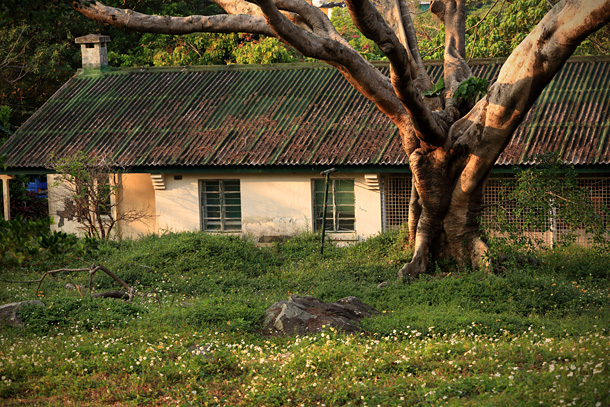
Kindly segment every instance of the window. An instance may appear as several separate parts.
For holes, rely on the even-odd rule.
[[[383,206],[383,230],[397,230],[408,222],[409,212],[409,204],[412,186],[412,180],[410,175],[387,176],[383,181],[383,193],[382,198]]]
[[[240,184],[240,180],[200,180],[199,182],[201,209],[201,226],[203,230],[210,231],[241,231],[241,205]]]
[[[119,179],[114,178],[111,186],[108,174],[101,173],[97,176],[94,182],[94,193],[91,199],[93,205],[97,205],[97,209],[96,214],[100,216],[113,216],[112,210],[114,206],[112,202],[112,198],[117,192],[119,184]]]
[[[326,231],[335,232],[351,232],[355,231],[355,208],[354,185],[354,180],[338,179],[330,179],[328,187],[327,210],[325,227]],[[314,209],[314,230],[319,231],[322,226],[322,220],[324,205],[325,179],[318,179],[313,181]]]

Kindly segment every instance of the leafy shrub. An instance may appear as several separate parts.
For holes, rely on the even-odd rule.
[[[347,256],[357,257],[361,262],[363,258],[375,261],[386,258],[388,262],[399,264],[409,262],[412,256],[413,251],[408,242],[409,238],[407,229],[405,227],[398,229],[378,234],[346,249]]]
[[[540,258],[543,265],[543,272],[554,272],[571,280],[588,280],[606,282],[610,279],[610,252],[602,252],[588,248],[577,246],[563,246],[540,253]]]
[[[60,254],[67,256],[64,260],[76,256],[90,256],[97,248],[97,240],[90,238],[79,238],[64,232],[50,231],[51,220],[49,217],[33,220],[28,220],[18,217],[10,221],[0,220],[0,265],[11,266],[25,266],[37,263],[41,263],[49,258],[58,258]]]
[[[49,227],[51,223],[50,217],[36,220],[26,220],[18,216],[17,218],[9,221],[0,218],[0,264],[23,264],[28,259],[35,255],[39,250],[38,239],[42,236],[49,233]]]
[[[320,234],[312,233],[302,233],[291,237],[291,238],[284,242],[275,244],[273,248],[280,261],[284,262],[305,260],[311,256],[318,257],[320,256],[320,249],[321,243],[320,238]],[[330,254],[335,246],[330,241],[325,243],[325,250],[327,254]]]

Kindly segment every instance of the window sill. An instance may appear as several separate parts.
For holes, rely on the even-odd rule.
[[[337,241],[343,241],[347,242],[352,241],[358,241],[358,236],[356,232],[330,232],[326,231],[325,236],[326,236],[332,240]]]

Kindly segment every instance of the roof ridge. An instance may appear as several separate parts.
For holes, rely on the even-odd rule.
[[[198,65],[176,66],[154,66],[132,67],[108,67],[101,72],[88,70],[79,69],[76,74],[78,76],[85,76],[105,74],[112,74],[174,72],[196,72],[237,71],[275,70],[310,69],[335,69],[335,68],[323,62],[317,61],[315,62],[299,62],[283,63],[261,64],[239,64],[217,65]],[[591,62],[610,62],[610,55],[605,56],[574,56],[568,59],[567,63]],[[469,61],[470,66],[497,64],[503,64],[507,58],[476,58]],[[442,59],[432,59],[423,61],[425,66],[435,66],[444,64]],[[380,61],[370,61],[374,66],[383,67],[389,67],[389,61],[382,60]]]

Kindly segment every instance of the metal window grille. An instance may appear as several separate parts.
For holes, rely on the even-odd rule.
[[[397,229],[408,221],[408,210],[412,183],[410,175],[393,175],[385,178],[383,184],[383,230],[390,230]],[[513,178],[489,178],[484,193],[484,206],[481,220],[485,223],[494,223],[492,207],[500,205],[508,210],[508,221],[519,228],[526,229],[524,216],[516,216],[516,203],[505,199],[506,193],[515,188]],[[537,230],[523,230],[528,236],[542,240],[547,246],[559,241],[568,234],[577,233],[576,244],[587,245],[590,238],[581,230],[577,230],[563,222],[560,210],[554,220],[550,213],[546,216],[547,225]],[[598,178],[589,177],[579,179],[579,186],[587,188],[590,192],[590,197],[594,207],[602,218],[605,227],[610,227],[610,219],[602,209],[610,207],[610,178]]]
[[[597,213],[602,219],[603,224],[606,228],[610,227],[610,218],[602,208],[610,208],[610,177],[608,178],[584,178],[579,180],[579,186],[587,188],[590,192],[590,198]]]
[[[325,230],[329,232],[351,232],[355,231],[355,206],[354,183],[354,179],[331,179],[329,181]],[[314,230],[319,231],[322,226],[322,221],[324,205],[325,179],[314,179],[313,184],[314,214]]]
[[[408,222],[409,210],[409,202],[411,193],[412,183],[410,174],[405,176],[394,176],[388,177],[383,181],[384,187],[383,189],[384,193],[383,205],[384,215],[383,217],[384,221],[383,230],[394,230],[399,228],[404,224]]]
[[[484,191],[482,221],[485,223],[493,224],[494,220],[494,209],[499,207],[507,212],[507,217],[506,221],[522,230],[528,229],[525,213],[520,216],[517,212],[517,205],[515,201],[506,198],[516,188],[514,178],[489,178]],[[537,230],[529,230],[527,231],[539,233],[547,229],[546,225],[550,222],[548,214],[544,214],[544,227]]]
[[[203,230],[210,231],[241,231],[241,205],[240,184],[240,180],[200,180],[199,184],[201,208],[201,226]]]

